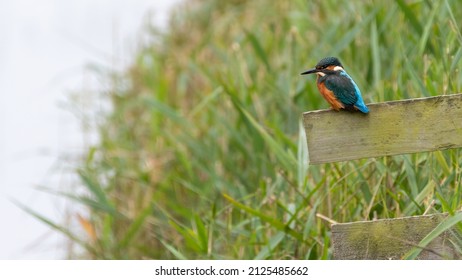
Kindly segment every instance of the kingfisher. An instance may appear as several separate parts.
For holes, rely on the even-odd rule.
[[[334,57],[326,57],[319,61],[315,67],[306,71],[301,73],[301,75],[311,74],[315,73],[317,76],[317,86],[319,91],[326,100],[332,107],[336,111],[343,109],[350,111],[359,111],[367,115],[369,111],[362,98],[361,93],[358,87],[351,77],[347,74],[338,58]]]

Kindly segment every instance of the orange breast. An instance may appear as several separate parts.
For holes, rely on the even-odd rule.
[[[334,110],[338,111],[343,108],[344,108],[344,105],[337,99],[333,93],[333,92],[326,88],[323,82],[319,83],[317,83],[317,85],[318,89],[327,102],[331,105]]]

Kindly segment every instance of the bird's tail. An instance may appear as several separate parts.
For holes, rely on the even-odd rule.
[[[362,99],[363,98],[359,98],[357,102],[354,105],[357,109],[363,113],[369,113],[369,111],[368,107],[367,107]]]

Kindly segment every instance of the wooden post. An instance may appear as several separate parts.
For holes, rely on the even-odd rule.
[[[364,114],[357,112],[353,113],[346,111],[335,112],[331,110],[321,110],[303,113],[304,125],[307,138],[310,164],[316,164],[401,154],[440,150],[450,148],[462,147],[462,94],[456,94],[425,98],[369,104],[370,114]]]
[[[335,259],[400,259],[413,248],[418,246],[419,242],[439,224],[448,215],[444,214],[436,214],[432,215],[400,218],[394,219],[386,219],[375,221],[360,222],[336,224],[332,226],[332,236]],[[456,259],[460,257],[454,245],[458,243],[461,237],[456,231],[448,230],[443,233],[427,245],[418,256],[417,259]]]

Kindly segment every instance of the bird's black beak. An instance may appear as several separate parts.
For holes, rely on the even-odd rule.
[[[311,74],[319,72],[316,68],[311,68],[313,69],[310,69],[306,71],[301,73],[300,75],[304,75]]]

